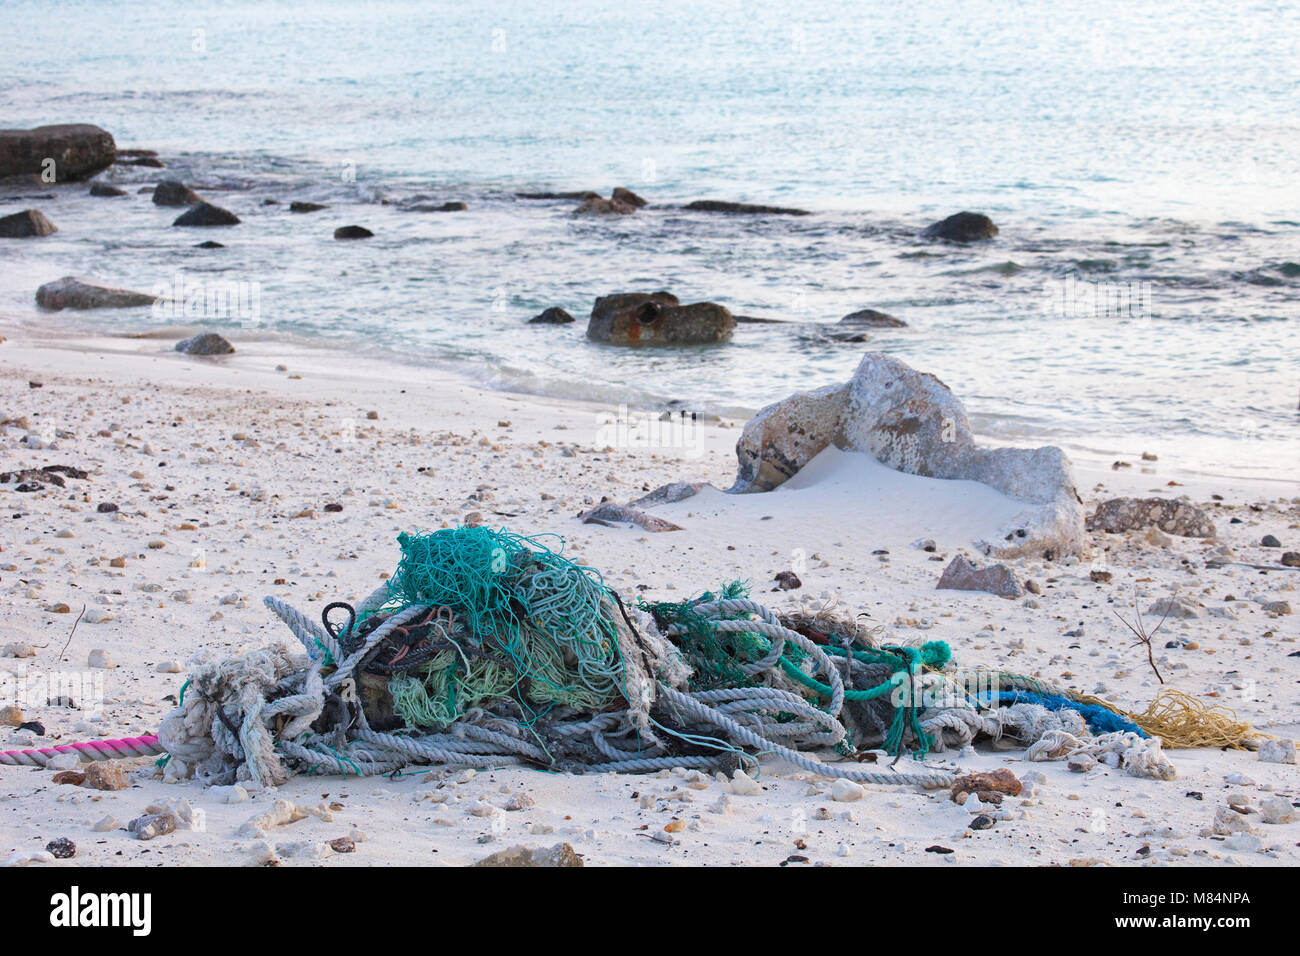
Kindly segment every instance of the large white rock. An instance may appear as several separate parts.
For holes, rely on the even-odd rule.
[[[828,446],[869,454],[885,465],[901,472],[942,479],[965,479],[983,483],[1024,504],[1024,510],[989,538],[973,542],[981,553],[997,557],[1040,556],[1054,559],[1083,553],[1086,546],[1083,505],[1077,493],[1069,461],[1059,447],[984,449],[976,445],[962,404],[940,380],[883,353],[867,353],[848,383],[795,394],[760,411],[746,426],[737,444],[738,474],[731,493],[767,491],[779,486]]]

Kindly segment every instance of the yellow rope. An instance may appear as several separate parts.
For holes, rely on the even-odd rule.
[[[1210,705],[1177,689],[1167,687],[1160,690],[1145,711],[1138,713],[1130,712],[1096,696],[1072,692],[1046,681],[1020,675],[1001,674],[1001,679],[1033,686],[1041,692],[1046,691],[1066,696],[1080,703],[1099,706],[1131,721],[1148,734],[1160,738],[1165,747],[1172,749],[1188,749],[1204,747],[1225,747],[1233,749],[1254,749],[1250,744],[1261,739],[1276,739],[1271,735],[1253,731],[1247,722],[1241,721],[1232,709],[1220,704]]]
[[[1249,749],[1246,742],[1270,736],[1252,731],[1249,724],[1238,719],[1234,711],[1223,705],[1209,705],[1194,697],[1173,688],[1163,688],[1143,713],[1127,715],[1148,734],[1160,737],[1166,747],[1173,749],[1209,747],[1225,747],[1233,749]]]

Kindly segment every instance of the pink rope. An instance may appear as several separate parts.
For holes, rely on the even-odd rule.
[[[84,762],[154,756],[166,753],[160,745],[156,734],[118,739],[78,742],[45,748],[16,751],[0,751],[0,765],[33,766],[45,766],[49,760],[61,754],[74,753]]]

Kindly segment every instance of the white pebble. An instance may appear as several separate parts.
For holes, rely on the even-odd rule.
[[[108,651],[103,649],[92,649],[88,656],[88,666],[92,668],[107,669],[113,669],[115,665]]]
[[[831,789],[831,796],[834,801],[841,802],[853,802],[863,799],[866,794],[866,789],[856,782],[841,778],[837,778],[833,783]]]

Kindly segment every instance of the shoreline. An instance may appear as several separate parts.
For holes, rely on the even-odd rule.
[[[522,390],[489,384],[443,360],[423,365],[418,357],[405,361],[383,350],[361,356],[349,352],[349,343],[329,344],[329,340],[310,341],[293,333],[219,329],[237,346],[236,354],[212,361],[213,368],[276,374],[275,365],[296,362],[298,371],[318,378],[340,376],[367,383],[401,380],[412,385],[428,378],[460,388],[558,407],[571,406],[590,412],[594,419],[617,413],[621,408],[601,399]],[[1187,440],[1137,443],[1115,438],[1113,445],[1132,445],[1125,449],[1085,448],[1073,442],[1027,437],[1010,439],[975,429],[975,436],[982,446],[1031,448],[1058,444],[1072,461],[1080,489],[1103,485],[1119,496],[1169,491],[1150,484],[1177,481],[1182,494],[1205,496],[1226,489],[1236,495],[1285,495],[1292,485],[1286,478],[1225,472],[1194,462],[1181,462],[1163,452],[1154,463],[1141,458],[1150,447],[1185,446]],[[43,350],[165,359],[183,363],[194,361],[172,351],[175,342],[213,328],[205,323],[174,325],[137,333],[113,335],[95,331],[85,322],[73,329],[34,330],[29,323],[12,318],[0,321],[4,347],[31,355],[34,364]],[[738,429],[758,408],[737,415],[734,410],[717,411],[687,401],[671,407],[699,408],[706,420],[720,420]],[[635,414],[656,415],[667,409],[649,403],[629,408]],[[769,401],[778,402],[787,395],[772,394]],[[1112,467],[1116,461],[1127,463],[1121,470]],[[256,343],[254,349],[240,343]]]

